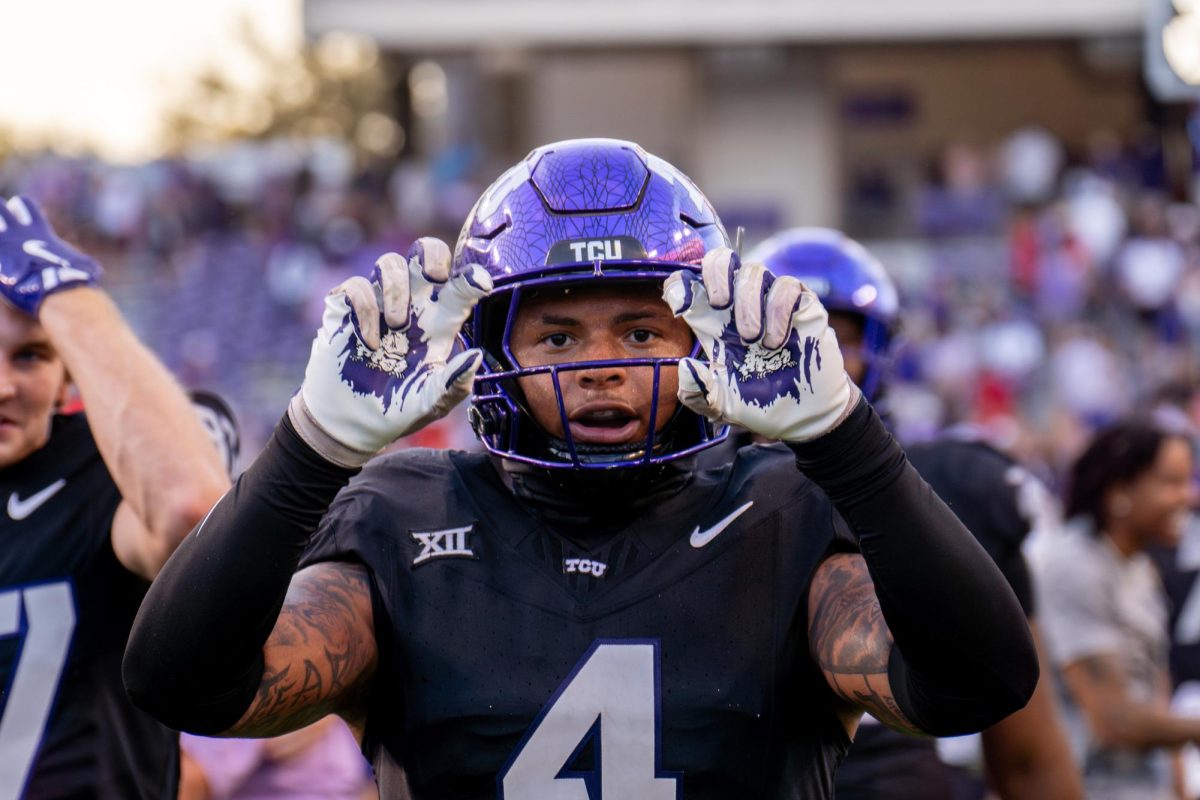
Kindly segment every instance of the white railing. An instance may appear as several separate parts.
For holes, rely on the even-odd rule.
[[[727,44],[1123,35],[1137,33],[1143,28],[1144,0],[843,0],[659,0],[651,3],[644,0],[403,0],[304,0],[305,30],[312,36],[338,29],[370,36],[389,49],[417,52],[505,47],[556,47],[626,45]]]

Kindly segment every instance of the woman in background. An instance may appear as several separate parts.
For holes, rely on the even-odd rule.
[[[1069,521],[1064,535],[1047,544],[1035,568],[1046,642],[1065,689],[1066,710],[1085,778],[1088,796],[1097,800],[1146,800],[1181,796],[1173,749],[1200,739],[1200,720],[1174,716],[1169,709],[1170,692],[1166,600],[1156,571],[1145,551],[1152,544],[1174,542],[1193,500],[1191,439],[1184,433],[1167,429],[1146,419],[1125,419],[1098,433],[1072,467],[1065,510]]]

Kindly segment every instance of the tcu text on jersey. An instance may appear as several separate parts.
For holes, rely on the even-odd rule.
[[[565,558],[563,564],[564,573],[569,574],[578,572],[591,575],[597,578],[602,577],[607,569],[607,564],[602,562],[588,559],[574,558]]]

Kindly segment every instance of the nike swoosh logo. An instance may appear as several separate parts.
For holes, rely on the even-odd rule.
[[[15,491],[10,496],[7,506],[8,515],[14,520],[23,520],[29,516],[66,485],[66,479],[60,479],[22,501]]]
[[[217,506],[232,489],[225,494],[215,502],[196,527],[192,534],[193,538],[199,537],[204,527],[215,510]]]
[[[46,242],[42,240],[26,240],[21,247],[26,254],[36,257],[65,268],[70,267],[70,262],[59,255],[49,250]]]
[[[691,535],[689,541],[691,546],[698,549],[707,545],[735,520],[753,505],[755,501],[750,501],[740,507],[708,529],[703,531],[697,526]]]

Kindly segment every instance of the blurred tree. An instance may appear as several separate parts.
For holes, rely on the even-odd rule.
[[[163,131],[169,148],[176,152],[203,145],[238,139],[261,139],[285,136],[334,137],[353,143],[360,152],[377,157],[393,157],[403,149],[406,133],[395,117],[396,71],[388,69],[375,44],[367,39],[343,33],[328,34],[315,42],[306,41],[297,49],[282,53],[267,46],[250,21],[244,17],[221,65],[212,65],[197,75],[192,84],[182,89],[166,114]],[[247,81],[247,73],[259,76],[257,81]]]

